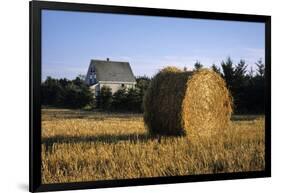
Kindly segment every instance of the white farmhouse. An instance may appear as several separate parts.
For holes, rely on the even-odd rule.
[[[103,87],[101,86],[107,86],[111,88],[112,92],[113,93],[122,88],[130,88],[135,87],[136,81],[129,63],[128,62],[112,61],[108,58],[105,60],[91,60],[85,80],[87,85],[89,85],[93,93],[95,93],[95,96],[98,96],[101,88]]]

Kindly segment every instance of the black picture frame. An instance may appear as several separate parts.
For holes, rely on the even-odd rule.
[[[161,184],[191,182],[221,180],[268,177],[271,177],[271,17],[263,15],[252,15],[244,14],[222,13],[163,9],[135,7],[114,6],[56,2],[38,1],[29,1],[30,19],[30,88],[30,126],[29,135],[30,139],[29,146],[29,173],[29,192],[68,190],[98,188],[117,187]],[[265,75],[266,79],[265,118],[265,171],[231,173],[209,174],[182,176],[145,178],[139,179],[109,180],[101,181],[52,184],[41,184],[41,110],[40,95],[41,73],[41,12],[43,9],[52,10],[63,10],[89,12],[112,13],[135,15],[157,16],[186,18],[209,19],[218,20],[239,21],[260,22],[265,23]]]

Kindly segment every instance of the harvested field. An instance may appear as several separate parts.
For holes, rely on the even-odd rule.
[[[157,138],[148,135],[144,125],[142,114],[120,114],[79,111],[63,109],[42,109],[42,181],[44,184],[53,183],[74,182],[100,180],[125,179],[152,177],[216,173],[250,171],[257,171],[264,170],[265,163],[264,156],[264,116],[233,116],[232,121],[228,129],[210,138],[167,137]]]

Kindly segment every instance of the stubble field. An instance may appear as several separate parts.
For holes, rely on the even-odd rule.
[[[233,116],[231,124],[228,129],[218,135],[208,138],[170,137],[154,138],[148,135],[144,125],[143,119],[141,114],[119,114],[60,109],[42,109],[42,180],[43,184],[86,181],[141,178],[150,177],[187,175],[230,172],[253,171],[264,170],[265,163],[264,156],[264,116]]]

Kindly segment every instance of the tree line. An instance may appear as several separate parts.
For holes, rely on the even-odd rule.
[[[92,105],[94,101],[92,93],[87,85],[86,85],[82,76],[78,76],[73,80],[69,80],[65,78],[61,79],[56,79],[49,77],[47,77],[45,81],[41,84],[41,104],[43,105],[57,107],[76,108],[80,108],[84,107],[88,105]]]
[[[49,77],[41,84],[41,101],[42,105],[57,107],[93,109],[99,109],[109,111],[126,111],[143,112],[143,98],[151,80],[149,77],[144,76],[136,77],[136,84],[134,88],[121,88],[113,94],[110,87],[104,86],[102,87],[98,96],[94,97],[89,87],[85,83],[83,76],[77,76],[74,80],[62,79],[56,79]],[[256,70],[253,69],[247,70],[248,66],[244,60],[240,60],[236,65],[233,61],[230,57],[221,62],[220,66],[213,64],[211,67],[215,72],[219,73],[226,82],[226,84],[233,98],[234,106],[234,113],[252,113],[257,114],[264,113],[265,87],[265,66],[262,60],[258,60],[256,63]],[[204,67],[198,60],[194,65],[194,71],[198,70]]]
[[[81,108],[89,110],[92,109],[110,110],[117,111],[127,111],[142,112],[143,110],[142,103],[145,92],[148,87],[151,79],[145,76],[136,77],[136,84],[134,88],[122,88],[117,91],[118,92],[112,93],[111,87],[105,86],[102,87],[98,96],[94,98],[94,95],[91,91],[88,85],[86,85],[83,76],[77,76],[74,80],[62,79],[56,79],[51,77],[47,77],[45,81],[41,85],[41,104],[45,106],[55,107],[72,108]]]

